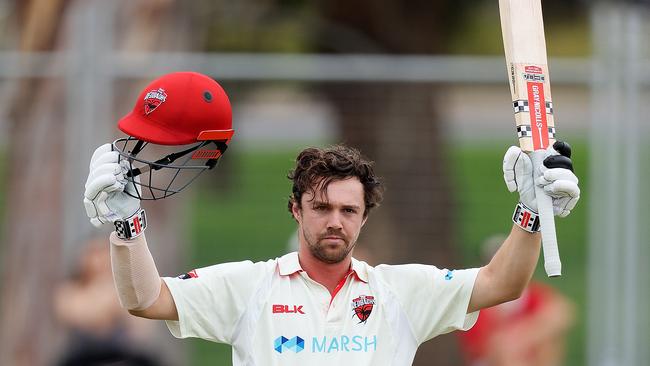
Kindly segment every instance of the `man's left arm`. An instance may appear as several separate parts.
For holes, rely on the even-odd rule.
[[[579,198],[578,180],[573,171],[570,146],[563,142],[556,142],[548,151],[542,170],[542,174],[535,182],[531,160],[517,147],[512,147],[506,152],[503,163],[504,180],[510,192],[519,191],[520,201],[513,217],[514,224],[510,234],[489,263],[480,269],[474,285],[468,309],[469,313],[518,298],[526,287],[532,276],[540,254],[541,239],[538,223],[534,184],[540,185],[553,198],[554,214],[565,218],[575,206]]]
[[[500,248],[489,263],[480,269],[476,279],[468,309],[469,313],[518,298],[530,280],[539,257],[541,244],[541,233],[528,233],[514,224],[511,232]]]

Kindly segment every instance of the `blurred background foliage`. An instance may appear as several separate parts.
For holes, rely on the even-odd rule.
[[[357,52],[400,52],[396,47],[379,50],[369,46],[385,34],[392,34],[400,43],[421,37],[403,35],[419,27],[437,31],[434,37],[420,39],[420,43],[408,50],[413,54],[430,54],[435,53],[485,55],[500,55],[503,51],[500,24],[493,20],[498,19],[498,8],[493,1],[480,0],[454,1],[359,1],[352,4],[348,2],[291,0],[287,1],[271,1],[239,2],[235,5],[222,2],[196,2],[193,6],[198,23],[208,25],[203,49],[222,52],[257,52],[294,53],[323,51],[318,36],[327,33],[345,35],[347,39],[336,39],[340,43],[356,44]],[[548,53],[557,56],[584,56],[590,54],[590,46],[587,8],[581,0],[544,1],[544,9],[547,27]],[[334,8],[343,22],[330,21],[327,10]],[[420,14],[421,23],[414,22],[414,14]],[[345,25],[345,20],[353,21],[358,27]],[[369,16],[359,17],[360,9]],[[360,25],[365,21],[373,24]]]

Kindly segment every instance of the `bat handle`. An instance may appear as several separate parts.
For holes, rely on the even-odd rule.
[[[549,277],[557,277],[561,276],[561,264],[557,242],[556,232],[554,218],[552,199],[543,189],[535,184],[535,191],[540,222],[540,229],[542,236],[542,243],[544,259],[544,265],[546,272]],[[542,166],[545,155],[545,150],[536,150],[531,153],[531,159],[533,164],[534,174],[536,179],[541,173],[539,167]]]

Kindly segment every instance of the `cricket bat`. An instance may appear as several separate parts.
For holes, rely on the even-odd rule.
[[[541,0],[499,0],[500,15],[507,70],[512,99],[515,122],[520,148],[529,155],[532,160],[535,178],[539,175],[539,168],[542,164],[545,149],[555,142],[555,130],[543,22]],[[559,255],[551,197],[546,194],[543,189],[535,186],[542,239],[545,269],[548,277],[561,276],[561,264]]]

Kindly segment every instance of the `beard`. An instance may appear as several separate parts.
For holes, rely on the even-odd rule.
[[[352,250],[356,244],[356,240],[351,240],[339,231],[328,231],[325,233],[318,235],[311,234],[303,229],[302,232],[309,250],[312,255],[324,263],[333,264],[338,263],[344,260]],[[327,237],[336,237],[342,239],[335,242],[331,242]]]

